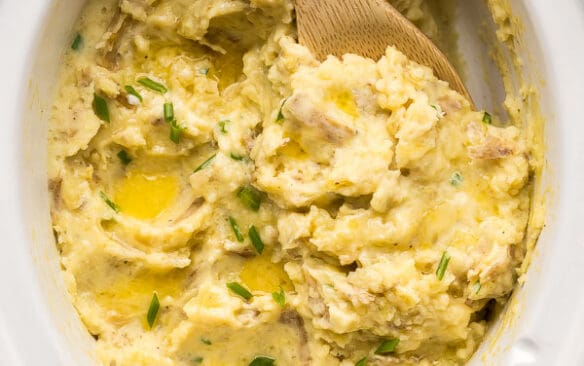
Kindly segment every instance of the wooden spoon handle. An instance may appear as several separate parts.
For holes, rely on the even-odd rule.
[[[437,77],[449,83],[450,87],[462,94],[472,103],[470,96],[459,76],[442,52],[414,25],[385,0],[335,0],[331,1],[315,0],[296,0],[297,23],[299,42],[309,48],[318,59],[323,60],[330,54],[340,57],[347,53],[359,54],[376,60],[383,56],[388,45],[393,45],[412,60],[432,68]]]

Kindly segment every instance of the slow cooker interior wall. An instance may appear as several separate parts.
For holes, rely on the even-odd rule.
[[[51,225],[49,210],[49,198],[46,171],[46,160],[47,134],[53,96],[63,57],[63,53],[70,43],[74,25],[84,4],[84,0],[56,0],[51,4],[34,46],[32,68],[27,89],[28,95],[22,123],[23,135],[23,182],[25,221],[29,226],[26,230],[31,234],[31,250],[41,290],[44,295],[44,305],[56,333],[54,338],[64,365],[94,365],[91,355],[93,340],[78,317],[67,292],[61,271],[59,257]]]
[[[551,214],[557,211],[558,185],[558,178],[562,168],[561,135],[554,111],[554,96],[547,79],[553,80],[552,71],[549,67],[549,54],[545,53],[540,39],[543,29],[537,27],[538,21],[534,18],[533,3],[527,1],[511,0],[513,14],[521,19],[522,31],[518,52],[524,66],[522,72],[524,79],[537,90],[537,103],[540,109],[541,115],[532,117],[543,117],[544,129],[544,147],[545,161],[542,174],[537,180],[535,197],[539,199],[545,196],[546,225],[537,242],[524,283],[518,285],[505,309],[503,316],[499,317],[489,330],[488,335],[468,366],[489,365],[497,366],[502,365],[516,366],[523,365],[554,365],[553,353],[545,352],[546,334],[537,328],[543,324],[541,320],[537,318],[537,314],[546,313],[546,309],[542,309],[543,286],[557,235],[557,227],[554,222],[556,218]],[[536,123],[536,120],[529,120],[527,114],[525,123]],[[500,103],[505,99],[501,97]]]

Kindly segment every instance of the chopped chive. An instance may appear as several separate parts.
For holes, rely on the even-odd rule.
[[[488,112],[484,112],[482,120],[482,122],[490,125],[491,123],[492,125],[492,117]]]
[[[244,156],[238,154],[233,152],[232,153],[231,151],[230,156],[233,160],[240,161],[242,161],[244,158]]]
[[[284,120],[284,115],[283,117],[282,109],[287,100],[287,98],[282,101],[282,102],[277,115],[276,122],[279,123],[283,120]]]
[[[107,205],[113,210],[117,213],[121,212],[119,206],[108,198],[106,194],[102,191],[100,191],[99,194],[100,196]]]
[[[240,188],[237,194],[237,196],[245,206],[254,211],[258,211],[260,207],[261,201],[261,197],[259,192],[251,186],[247,185]]]
[[[394,338],[383,341],[381,345],[375,350],[375,354],[382,355],[393,353],[395,350],[400,341],[399,338]]]
[[[261,356],[256,356],[249,364],[249,366],[273,366],[275,362],[275,359],[269,357]]]
[[[248,230],[248,234],[251,240],[253,246],[257,252],[259,254],[263,254],[262,253],[264,249],[264,244],[257,230],[253,224]]]
[[[203,337],[201,337],[200,340],[203,344],[208,345],[212,345],[212,343],[210,339]]]
[[[126,150],[120,150],[117,154],[117,156],[123,165],[128,165],[132,160],[132,159],[129,155]]]
[[[464,180],[464,179],[461,173],[457,171],[453,173],[450,179],[450,184],[455,187],[457,187],[461,185]]]
[[[153,295],[147,314],[147,321],[149,325],[150,329],[152,329],[152,327],[156,319],[160,306],[159,300],[156,292],[154,292]]]
[[[474,294],[478,294],[481,289],[482,285],[481,286],[480,280],[477,280],[473,285],[472,290]]]
[[[232,121],[229,120],[222,120],[218,122],[219,129],[222,134],[226,134],[228,131],[226,127],[228,126],[226,125]]]
[[[444,251],[436,271],[436,275],[438,279],[438,280],[442,280],[444,276],[450,260],[450,257],[446,251]]]
[[[286,298],[284,290],[280,287],[279,291],[273,292],[272,293],[272,297],[276,303],[282,307],[284,307],[286,302]]]
[[[124,88],[128,94],[135,96],[141,103],[143,100],[142,96],[138,93],[134,87],[129,85],[125,85]]]
[[[184,130],[185,130],[185,128],[177,123],[174,119],[173,121],[170,122],[170,134],[169,136],[170,140],[176,144],[179,144]]]
[[[227,288],[237,295],[241,297],[247,301],[251,299],[252,298],[252,294],[244,287],[240,284],[236,282],[231,282],[226,284]]]
[[[211,156],[197,167],[194,171],[194,173],[195,173],[209,166],[212,162],[216,156],[218,154],[214,154]]]
[[[355,365],[356,366],[365,366],[367,365],[367,361],[368,361],[367,357],[363,357],[363,358],[356,362]]]
[[[445,116],[445,112],[443,112],[439,106],[435,105],[431,105],[432,108],[435,109],[437,116],[439,119],[444,117]]]
[[[168,90],[166,86],[147,77],[141,77],[136,81],[145,87],[162,94],[166,93]]]
[[[204,357],[196,356],[198,357],[194,357],[191,361],[192,362],[198,364],[202,363],[204,359],[202,358]]]
[[[71,49],[72,49],[75,51],[79,51],[83,45],[83,38],[81,34],[80,33],[76,33],[76,35],[71,45]]]
[[[164,103],[163,110],[164,120],[169,123],[173,121],[174,121],[174,110],[173,103],[169,102],[165,102],[167,103]]]
[[[110,117],[108,105],[106,100],[102,97],[96,94],[94,94],[94,99],[92,104],[94,112],[97,116],[100,119],[108,123],[110,122]]]
[[[207,75],[209,71],[209,68],[203,68],[198,70],[199,74],[203,75]]]
[[[243,242],[244,241],[244,237],[234,217],[229,216],[228,219],[229,222],[233,232],[236,238],[239,242]]]

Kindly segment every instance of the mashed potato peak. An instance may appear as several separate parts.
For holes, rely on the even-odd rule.
[[[470,358],[486,331],[485,311],[495,302],[503,303],[513,289],[524,252],[523,242],[529,213],[529,163],[526,137],[521,129],[493,122],[486,112],[473,111],[467,101],[434,76],[429,68],[413,63],[391,46],[378,62],[351,54],[319,62],[295,40],[292,2],[288,0],[145,0],[99,1],[89,1],[79,23],[80,42],[67,54],[49,132],[49,179],[53,197],[52,216],[69,290],[82,320],[96,339],[97,356],[104,365],[249,365],[256,356],[280,365],[352,365],[365,358],[370,365],[459,365]],[[150,305],[155,293],[161,307]]]

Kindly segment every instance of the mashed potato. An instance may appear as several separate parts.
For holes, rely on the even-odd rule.
[[[391,46],[378,62],[355,55],[318,61],[296,41],[291,0],[90,0],[81,17],[77,37],[67,55],[54,106],[49,135],[49,184],[53,198],[51,213],[68,288],[81,318],[96,341],[97,358],[105,365],[460,365],[470,358],[487,329],[486,315],[495,303],[504,303],[513,289],[525,251],[524,240],[530,205],[529,141],[521,129],[504,124],[484,111],[473,111],[469,102],[435,77],[429,68],[413,63]],[[397,3],[418,17],[420,1]]]

